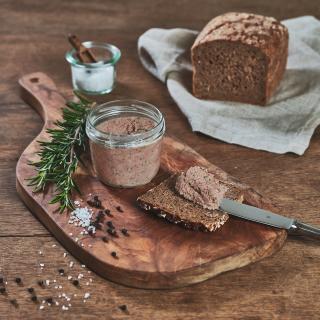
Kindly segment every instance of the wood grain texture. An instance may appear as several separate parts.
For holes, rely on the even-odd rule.
[[[111,210],[112,217],[105,220],[112,220],[119,235],[122,227],[127,229],[130,236],[110,237],[106,231],[106,225],[92,237],[79,235],[82,229],[69,224],[69,215],[56,213],[57,206],[50,205],[54,190],[51,185],[44,193],[33,193],[26,180],[35,174],[34,169],[27,164],[37,159],[36,155],[39,150],[38,141],[47,140],[46,128],[52,128],[54,121],[61,118],[61,109],[65,104],[65,99],[58,93],[55,83],[46,75],[39,72],[23,76],[19,81],[21,88],[21,95],[26,102],[35,108],[44,120],[44,126],[41,132],[25,150],[18,161],[16,172],[17,184],[17,191],[27,206],[64,246],[77,258],[105,278],[126,285],[141,288],[154,288],[158,289],[179,287],[203,281],[220,273],[241,267],[259,260],[272,254],[282,246],[286,237],[286,231],[232,218],[220,230],[210,233],[188,231],[160,219],[155,219],[143,213],[136,203],[137,197],[171,174],[184,170],[194,165],[206,166],[222,180],[233,184],[244,191],[244,202],[264,208],[272,208],[271,204],[252,189],[242,184],[219,168],[210,163],[189,147],[170,137],[164,137],[160,171],[156,178],[149,184],[140,188],[120,189],[112,188],[104,185],[91,174],[90,161],[87,168],[80,168],[74,177],[85,200],[88,194],[98,194],[103,206]],[[111,256],[112,251],[117,252],[118,260]],[[124,210],[123,214],[116,210],[118,205]],[[103,236],[108,238],[108,244],[102,241]]]
[[[50,248],[55,241],[39,221],[34,218],[19,199],[15,189],[15,168],[19,155],[42,128],[42,122],[34,111],[20,99],[17,81],[23,74],[41,70],[51,75],[65,96],[70,95],[71,84],[69,70],[63,55],[69,47],[65,39],[67,33],[74,32],[84,39],[112,42],[121,48],[123,56],[119,64],[118,88],[104,99],[113,100],[117,98],[135,98],[145,100],[158,106],[165,115],[169,133],[178,137],[211,162],[250,185],[254,186],[290,215],[320,226],[319,206],[320,176],[320,130],[316,130],[309,148],[303,157],[290,154],[278,155],[228,144],[192,132],[187,121],[169,96],[162,83],[145,71],[138,60],[136,52],[136,40],[141,33],[152,27],[183,27],[199,29],[212,17],[227,11],[245,11],[274,16],[280,20],[305,15],[313,15],[320,18],[320,8],[317,0],[299,1],[232,0],[228,1],[208,0],[195,1],[189,0],[118,1],[100,0],[87,1],[75,0],[71,2],[35,0],[26,1],[2,0],[0,13],[1,58],[0,89],[0,263],[1,272],[11,279],[19,273],[32,285],[41,277],[53,279],[63,253],[62,247]],[[318,244],[288,239],[280,254],[196,285],[179,289],[161,291],[132,289],[112,283],[93,275],[92,300],[86,304],[78,302],[70,312],[63,313],[58,307],[42,312],[28,300],[24,290],[10,283],[11,293],[17,294],[21,305],[20,309],[14,309],[4,297],[0,296],[0,319],[177,319],[317,319],[319,314],[319,300],[320,254]],[[39,260],[37,250],[46,248],[45,263],[52,266],[40,273],[34,265]],[[129,317],[119,312],[116,306],[125,302],[131,312]]]

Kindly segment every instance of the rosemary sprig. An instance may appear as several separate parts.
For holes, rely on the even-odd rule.
[[[67,209],[73,209],[74,206],[71,200],[71,194],[73,189],[80,193],[79,189],[72,177],[77,167],[80,160],[80,155],[85,151],[86,141],[85,124],[87,115],[92,105],[92,103],[76,92],[73,93],[78,97],[79,102],[68,101],[63,109],[63,119],[54,123],[57,128],[47,129],[47,133],[51,136],[49,141],[38,141],[40,145],[40,150],[37,154],[41,157],[39,161],[29,163],[37,169],[37,174],[29,179],[29,185],[34,187],[34,192],[39,192],[44,190],[49,183],[53,183],[56,188],[55,190],[56,194],[50,202],[51,204],[60,203],[59,209],[60,213]]]

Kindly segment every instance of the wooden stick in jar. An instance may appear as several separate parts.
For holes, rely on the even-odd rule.
[[[84,46],[76,35],[71,34],[67,36],[70,43],[74,48],[77,52],[78,59],[82,62],[85,63],[92,63],[97,62],[97,60],[92,52],[89,48],[87,48]]]

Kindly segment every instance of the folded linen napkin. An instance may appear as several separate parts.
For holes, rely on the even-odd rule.
[[[289,54],[286,72],[280,86],[267,107],[263,107],[233,102],[196,99],[191,92],[191,81],[192,71],[190,57],[190,49],[196,37],[198,32],[186,29],[164,29],[154,28],[145,32],[138,40],[138,52],[143,66],[156,77],[166,83],[169,93],[188,119],[193,131],[200,132],[223,141],[261,150],[277,153],[291,152],[302,155],[308,147],[314,130],[320,123],[320,21],[310,15],[283,21],[289,31]]]

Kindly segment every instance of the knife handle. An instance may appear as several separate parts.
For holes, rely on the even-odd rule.
[[[290,229],[288,230],[290,234],[294,235],[298,235],[310,237],[314,237],[320,239],[320,229],[298,221],[296,220],[295,220],[292,225]]]

